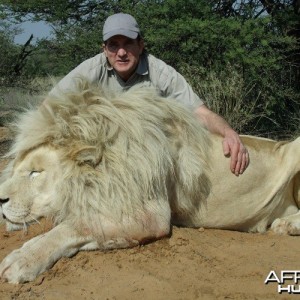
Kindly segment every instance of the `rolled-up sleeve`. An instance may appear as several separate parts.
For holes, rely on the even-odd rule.
[[[150,65],[150,73],[152,71],[152,76],[157,77],[152,79],[152,81],[156,81],[159,88],[160,92],[163,97],[172,98],[183,104],[193,110],[204,104],[204,103],[200,98],[193,90],[184,77],[173,68],[162,61],[153,57],[149,59]]]

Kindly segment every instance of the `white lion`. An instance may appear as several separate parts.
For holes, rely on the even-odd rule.
[[[23,247],[10,253],[0,264],[0,276],[13,284],[33,280],[63,256],[71,256],[81,250],[122,248],[129,247],[168,236],[171,224],[182,226],[226,229],[253,232],[264,232],[269,228],[280,234],[300,235],[299,203],[300,199],[300,138],[288,143],[278,143],[274,141],[255,137],[241,137],[249,151],[251,162],[245,173],[238,177],[231,174],[228,159],[222,155],[221,138],[208,134],[190,112],[174,101],[158,97],[153,90],[134,88],[123,94],[108,98],[99,90],[90,88],[62,96],[58,99],[49,99],[38,110],[26,112],[18,122],[18,133],[10,155],[14,157],[13,163],[7,168],[0,189],[0,198],[3,216],[9,227],[27,226],[42,217],[52,218],[54,223],[53,229],[26,242]]]

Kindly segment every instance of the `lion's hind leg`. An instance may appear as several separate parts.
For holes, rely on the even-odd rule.
[[[284,235],[300,235],[300,210],[298,213],[285,217],[276,219],[272,224],[271,227],[271,231],[272,231],[277,234]]]

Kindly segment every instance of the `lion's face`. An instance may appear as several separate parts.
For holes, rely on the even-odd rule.
[[[46,146],[42,146],[27,153],[25,157],[17,158],[14,164],[12,172],[9,177],[4,183],[0,185],[0,199],[2,207],[2,211],[3,217],[9,222],[16,224],[21,224],[30,223],[43,216],[46,216],[53,211],[52,203],[56,196],[56,190],[61,174],[59,158],[57,151]]]

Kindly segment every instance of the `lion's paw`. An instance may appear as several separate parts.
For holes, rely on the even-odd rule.
[[[17,249],[19,250],[15,250],[11,253],[1,262],[0,267],[0,276],[5,280],[11,283],[17,284],[18,283],[22,283],[34,280],[43,270],[43,266],[39,266],[38,264],[30,254],[31,253],[26,253],[21,249]]]
[[[290,221],[286,219],[277,219],[272,223],[271,228],[271,230],[275,233],[281,235],[300,235],[300,222],[295,222],[295,220],[291,221]]]

